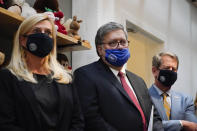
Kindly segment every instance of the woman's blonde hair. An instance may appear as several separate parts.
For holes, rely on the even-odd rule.
[[[60,83],[66,83],[64,84],[71,82],[71,76],[66,72],[68,71],[64,70],[62,66],[57,62],[56,56],[56,33],[54,25],[54,23],[46,14],[40,13],[41,14],[36,14],[24,20],[19,27],[15,35],[12,54],[10,62],[7,68],[19,79],[23,79],[27,81],[35,83],[37,82],[35,78],[34,79],[33,74],[32,72],[28,70],[27,64],[25,58],[25,53],[24,49],[20,43],[20,37],[27,33],[27,32],[31,30],[34,25],[42,21],[47,20],[51,23],[52,27],[52,35],[54,46],[52,50],[48,56],[46,58],[45,56],[45,61],[43,65],[47,70],[52,72],[52,78],[54,78]]]

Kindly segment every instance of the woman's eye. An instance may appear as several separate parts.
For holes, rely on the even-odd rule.
[[[35,29],[34,28],[33,33],[41,33],[41,30],[39,29]]]
[[[50,31],[46,31],[45,34],[50,35],[52,35],[52,32]]]

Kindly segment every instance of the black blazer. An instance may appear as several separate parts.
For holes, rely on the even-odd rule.
[[[35,86],[35,84],[25,81],[19,81],[9,70],[5,69],[0,71],[0,131],[43,131],[42,126],[40,121],[40,117],[36,104],[36,99],[31,86]],[[69,84],[61,84],[54,81],[56,83],[58,92],[59,92],[59,105],[57,131],[82,131],[84,126],[82,114],[80,110],[80,107],[78,101],[78,97],[76,93],[76,90]]]
[[[101,59],[98,61],[80,68],[75,71],[74,76],[74,80],[73,85],[77,88],[80,101],[84,115],[85,119],[85,130],[88,131],[143,131],[143,126],[142,119],[140,113],[135,106],[123,88],[121,84],[106,64],[103,63]],[[150,115],[151,114],[152,102],[150,97],[146,86],[144,82],[141,78],[130,72],[126,71],[127,76],[133,88],[145,115],[147,124],[149,123]],[[156,110],[154,113],[154,131],[163,131],[161,120]]]

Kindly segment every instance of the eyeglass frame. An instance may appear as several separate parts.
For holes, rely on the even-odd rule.
[[[102,44],[106,44],[110,46],[110,47],[115,49],[116,48],[120,46],[121,45],[123,47],[128,47],[130,42],[131,41],[125,40],[114,40],[112,41],[107,43],[103,42],[102,43]],[[114,46],[111,45],[115,44],[114,45]],[[124,43],[123,44],[123,42],[124,42]]]

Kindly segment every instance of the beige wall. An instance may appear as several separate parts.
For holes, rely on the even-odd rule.
[[[142,77],[145,81],[147,85],[147,87],[151,87],[150,86],[154,81],[151,70],[152,68],[152,56],[161,51],[163,47],[164,44],[158,43],[155,41],[139,33],[128,33],[128,38],[130,42],[129,48],[131,53],[131,56],[129,60],[127,65],[127,69],[133,72]]]

